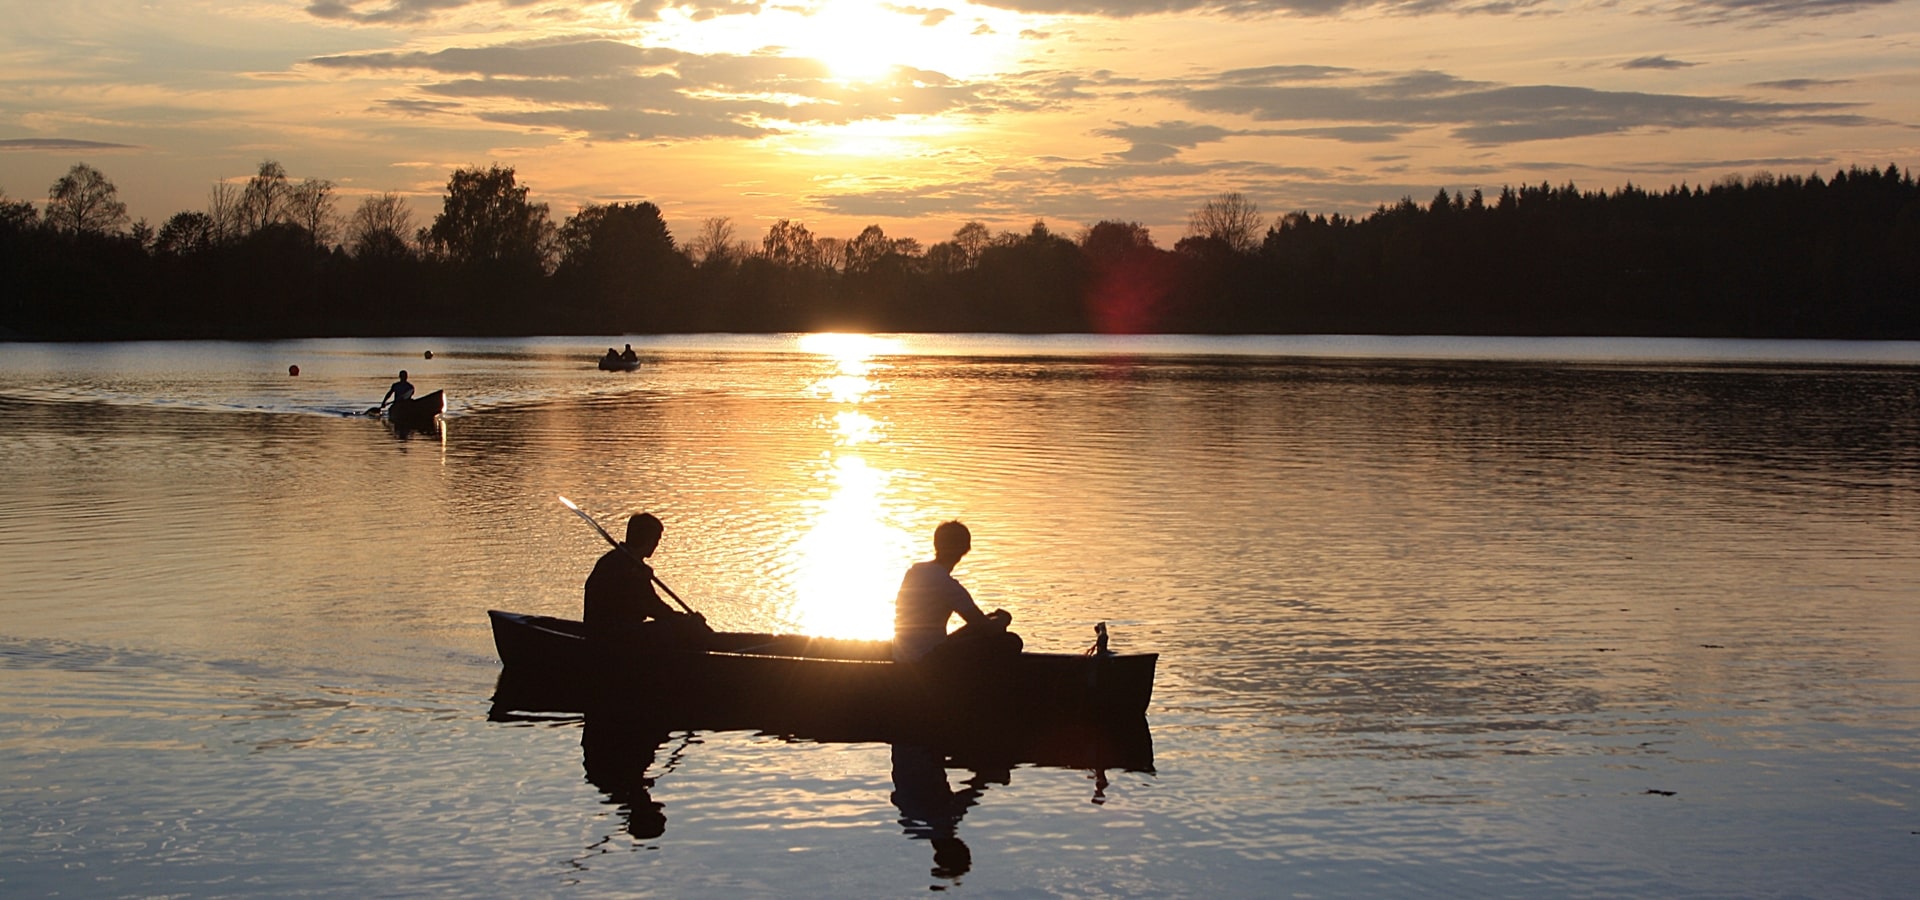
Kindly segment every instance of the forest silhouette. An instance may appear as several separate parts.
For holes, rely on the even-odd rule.
[[[758,240],[740,239],[728,218],[705,219],[678,241],[654,203],[591,204],[558,224],[507,167],[459,169],[449,179],[442,213],[416,229],[403,197],[376,194],[341,216],[331,182],[293,179],[270,160],[248,182],[215,184],[207,210],[180,212],[158,227],[130,222],[109,178],[82,162],[53,185],[43,206],[0,195],[0,340],[66,340],[846,331],[1043,333],[1364,334],[1920,339],[1920,186],[1894,166],[1843,169],[1830,176],[1733,176],[1709,186],[1581,192],[1572,185],[1504,188],[1497,197],[1441,191],[1424,205],[1409,198],[1359,217],[1292,212],[1267,221],[1243,195],[1224,194],[1193,211],[1187,234],[1166,250],[1138,223],[1106,219],[1064,236],[1038,221],[1027,230],[997,233],[970,221],[933,246],[888,237],[877,224],[846,240],[816,236],[798,221],[779,220]]]

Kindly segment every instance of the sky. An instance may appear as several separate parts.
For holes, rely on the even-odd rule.
[[[0,35],[0,189],[8,199],[44,201],[49,186],[78,161],[102,170],[135,216],[157,226],[176,212],[205,209],[214,183],[247,179],[264,160],[278,160],[291,178],[332,181],[342,213],[382,191],[413,197],[417,225],[430,223],[454,169],[506,165],[559,222],[587,203],[653,201],[683,242],[709,217],[728,217],[738,237],[756,242],[780,218],[804,222],[817,237],[851,238],[867,225],[932,244],[970,220],[1023,233],[1036,219],[1067,235],[1103,219],[1142,223],[1163,248],[1185,235],[1188,213],[1219,194],[1237,190],[1269,216],[1290,212],[1364,214],[1382,203],[1545,182],[1591,190],[1711,183],[1730,175],[1830,173],[1851,166],[1920,165],[1920,0],[986,0],[635,0],[619,4],[523,0],[280,0],[8,2]]]

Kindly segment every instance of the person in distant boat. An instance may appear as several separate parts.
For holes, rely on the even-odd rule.
[[[638,357],[636,351],[629,344],[624,345],[624,349],[620,356],[620,360],[626,363],[633,363],[638,361]]]
[[[621,358],[620,353],[613,348],[609,347],[602,359],[602,364],[608,364],[617,363]]]
[[[971,549],[970,529],[958,521],[946,521],[937,526],[934,533],[935,559],[914,564],[904,575],[895,603],[895,635],[892,654],[895,662],[916,663],[940,657],[1018,652],[1022,644],[1019,636],[1007,630],[1012,615],[997,609],[990,614],[981,611],[965,587],[952,576],[953,569]],[[951,617],[957,613],[965,624],[950,636],[945,629]]]
[[[691,640],[693,633],[710,631],[699,614],[678,612],[661,599],[654,587],[654,571],[647,561],[658,547],[665,528],[660,519],[649,513],[639,513],[628,518],[626,540],[600,557],[586,581],[584,593],[584,621],[590,641],[624,644]]]
[[[398,374],[398,380],[391,385],[389,390],[380,403],[380,407],[384,408],[391,402],[399,402],[412,400],[415,388],[409,379],[407,370],[401,370]]]

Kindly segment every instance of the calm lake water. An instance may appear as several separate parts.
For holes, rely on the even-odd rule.
[[[1920,345],[1655,341],[712,337],[635,340],[645,365],[628,375],[593,368],[608,338],[0,346],[0,893],[9,896],[477,895],[481,896],[998,895],[1912,897],[1920,861]],[[605,746],[579,718],[489,721],[497,665],[485,609],[573,615],[601,540],[556,501],[563,493],[606,521],[646,508],[667,521],[658,572],[720,628],[884,637],[899,576],[947,517],[971,524],[976,547],[957,572],[986,607],[1006,607],[1031,649],[1079,651],[1107,621],[1117,649],[1160,652],[1148,767],[944,772],[972,804],[945,826],[971,850],[969,866],[940,862],[886,744],[821,743],[747,732],[681,732]],[[364,416],[400,368],[452,400],[439,434],[403,434]]]

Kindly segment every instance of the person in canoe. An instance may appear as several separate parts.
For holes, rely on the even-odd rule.
[[[416,388],[409,380],[409,376],[407,370],[401,370],[398,374],[398,380],[392,384],[380,403],[378,409],[385,409],[392,402],[403,402],[412,399]]]
[[[601,359],[599,364],[602,369],[612,368],[618,366],[622,360],[621,354],[613,348],[608,347],[604,356]]]
[[[944,521],[934,531],[935,559],[914,564],[905,574],[896,598],[893,657],[896,662],[911,663],[949,658],[1018,653],[1023,643],[1018,635],[1008,630],[1012,615],[998,608],[990,614],[981,611],[966,588],[951,574],[954,568],[971,549],[970,529],[958,521]],[[965,624],[951,635],[946,632],[947,623],[957,613]]]
[[[600,557],[586,581],[584,592],[584,619],[589,641],[605,645],[658,647],[664,644],[698,645],[711,630],[699,614],[678,612],[661,599],[654,587],[654,571],[647,561],[658,547],[665,528],[660,519],[649,513],[639,513],[628,518],[626,540]]]
[[[624,345],[624,350],[619,356],[620,361],[630,365],[638,362],[638,357],[637,352],[633,349],[630,343]]]

